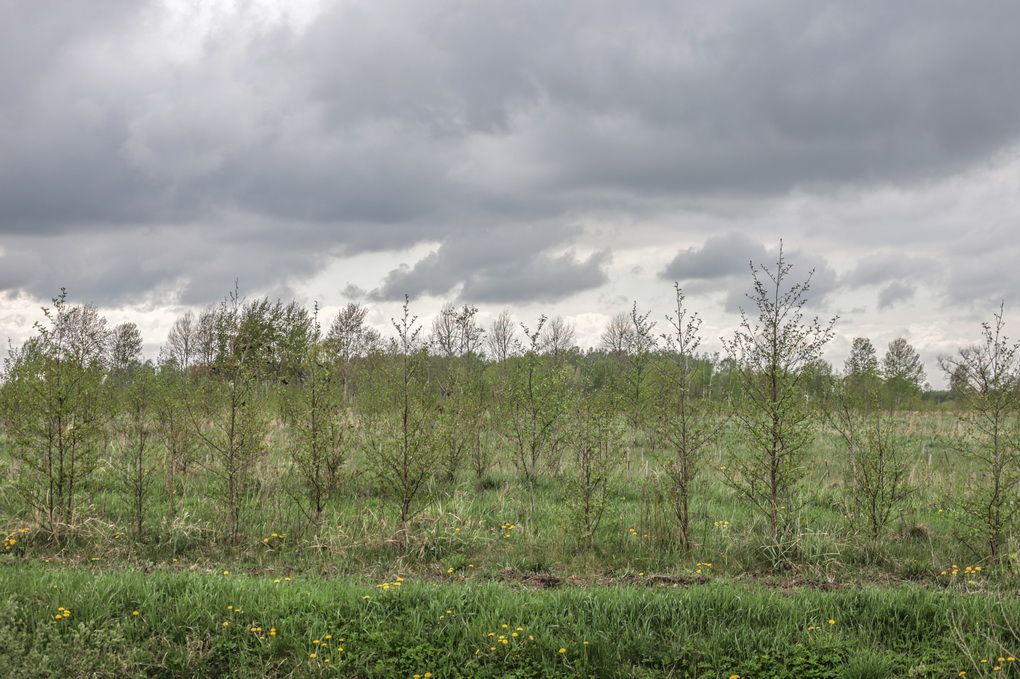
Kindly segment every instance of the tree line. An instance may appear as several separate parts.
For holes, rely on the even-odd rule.
[[[662,472],[678,547],[692,547],[691,506],[704,473],[706,451],[725,430],[740,437],[744,451],[722,470],[725,483],[764,518],[769,536],[781,541],[798,506],[807,452],[821,426],[836,432],[844,447],[852,519],[860,532],[879,540],[895,509],[911,492],[906,473],[908,456],[894,422],[896,411],[923,406],[925,372],[917,352],[902,338],[891,342],[882,360],[868,338],[856,338],[841,372],[821,359],[837,319],[804,318],[811,277],[795,280],[781,250],[774,267],[751,265],[750,305],[720,356],[700,352],[700,318],[687,307],[682,288],[675,287],[675,307],[659,320],[637,307],[610,319],[597,350],[580,352],[571,326],[560,317],[519,324],[507,310],[483,328],[475,306],[446,306],[426,329],[406,301],[387,338],[366,323],[368,308],[352,302],[330,320],[294,302],[243,299],[236,291],[197,315],[189,311],[175,321],[157,361],[142,360],[142,336],[132,322],[111,328],[93,305],[72,305],[63,291],[45,311],[33,337],[8,353],[0,387],[0,407],[13,485],[40,526],[57,540],[80,518],[82,495],[99,465],[111,467],[131,508],[135,534],[144,540],[146,513],[156,483],[172,488],[178,475],[201,474],[212,480],[231,541],[239,540],[256,475],[274,440],[286,458],[288,491],[311,526],[319,527],[352,473],[369,473],[392,505],[405,541],[417,512],[465,472],[482,478],[493,468],[496,449],[508,455],[535,512],[535,484],[547,475],[561,478],[573,524],[585,542],[593,541],[606,508],[614,474],[640,454]],[[960,449],[980,463],[985,483],[961,500],[970,545],[994,556],[1002,555],[1016,524],[1019,375],[1015,346],[1003,336],[1002,308],[977,343],[939,361],[963,410]]]

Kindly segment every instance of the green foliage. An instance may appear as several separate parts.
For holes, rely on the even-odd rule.
[[[398,505],[400,527],[399,538],[402,545],[408,544],[411,519],[414,513],[430,500],[431,484],[440,455],[440,449],[436,444],[436,393],[429,384],[427,354],[416,317],[410,314],[409,299],[405,297],[402,318],[391,321],[398,335],[391,343],[387,356],[381,358],[377,379],[370,388],[369,408],[367,412],[366,453],[372,473]]]
[[[15,483],[24,500],[39,514],[45,530],[56,537],[75,520],[79,499],[97,464],[104,439],[104,426],[109,414],[109,389],[104,380],[105,372],[104,357],[107,334],[105,321],[92,306],[69,306],[64,291],[53,301],[53,309],[44,309],[46,323],[36,324],[37,334],[19,349],[12,349],[4,365],[4,379],[0,397],[7,434],[12,444],[11,455],[19,465]]]
[[[901,407],[914,405],[920,400],[926,375],[919,354],[904,338],[897,338],[889,343],[887,351],[883,359],[881,371],[884,381],[887,398],[893,404]]]
[[[146,505],[155,476],[153,451],[156,443],[156,412],[159,387],[154,369],[151,365],[140,365],[132,370],[131,380],[119,395],[117,412],[111,424],[113,436],[113,459],[132,511],[136,539],[143,539]]]
[[[622,462],[622,431],[617,418],[615,403],[602,394],[587,394],[576,400],[571,427],[567,436],[570,461],[564,487],[570,529],[586,547],[591,548],[597,531],[612,499],[610,487]]]
[[[288,390],[285,407],[295,439],[290,448],[294,475],[301,489],[294,496],[298,506],[316,529],[322,525],[328,503],[339,490],[344,479],[345,464],[360,444],[360,433],[356,425],[354,416],[343,391],[343,384],[340,370],[323,360],[322,348],[319,342],[318,307],[313,316],[313,332],[301,371],[304,376],[302,388]]]
[[[736,412],[748,442],[749,455],[735,459],[727,468],[727,482],[768,518],[770,533],[776,537],[780,528],[780,512],[785,508],[788,516],[797,504],[796,487],[804,475],[803,462],[806,449],[814,435],[812,413],[804,401],[805,369],[819,358],[823,347],[833,336],[834,319],[822,326],[817,319],[805,323],[802,311],[809,288],[810,274],[805,282],[791,285],[789,278],[792,265],[785,260],[781,244],[776,269],[759,268],[751,264],[754,292],[750,297],[758,312],[757,320],[752,321],[742,309],[740,327],[726,344],[727,352],[737,363],[743,396]]]
[[[244,306],[235,292],[222,302],[216,317],[215,330],[216,360],[207,371],[197,374],[190,386],[194,397],[187,401],[193,432],[210,456],[204,466],[217,480],[218,496],[225,508],[230,541],[237,542],[240,537],[243,507],[253,488],[257,463],[266,455],[269,420],[260,386],[267,367],[266,345],[259,334],[258,310],[263,306]]]
[[[535,484],[542,472],[538,465],[543,458],[557,455],[563,443],[563,421],[569,408],[572,395],[569,369],[562,363],[540,353],[542,330],[546,320],[543,315],[533,333],[525,326],[524,331],[529,339],[529,344],[523,356],[510,358],[502,367],[502,386],[498,393],[500,401],[499,414],[503,420],[503,431],[512,449],[516,468],[528,487],[532,513],[535,508]]]
[[[942,369],[956,380],[955,388],[968,408],[960,418],[966,434],[957,445],[978,462],[981,478],[966,494],[955,494],[955,500],[960,506],[961,535],[976,553],[997,558],[1002,556],[1016,528],[1017,513],[1020,509],[1020,422],[1017,418],[1020,411],[1020,342],[1010,342],[1004,333],[1003,305],[999,308],[993,324],[982,323],[983,343],[960,349],[956,356],[939,358]]]
[[[695,354],[700,344],[699,330],[701,322],[696,314],[692,314],[684,307],[684,296],[678,284],[675,286],[676,316],[666,318],[673,331],[663,335],[668,359],[655,363],[658,370],[658,389],[655,395],[656,430],[664,448],[659,457],[659,463],[668,479],[667,497],[675,524],[680,548],[685,551],[692,547],[691,513],[692,497],[703,462],[703,455],[725,422],[718,404],[698,395],[696,381],[699,364]]]
[[[877,541],[885,531],[895,512],[914,490],[909,481],[909,467],[905,451],[906,446],[892,413],[876,409],[877,393],[874,389],[866,390],[866,383],[845,379],[832,393],[826,408],[827,419],[839,435],[845,452],[844,471],[845,517],[853,530],[864,530],[871,540]]]

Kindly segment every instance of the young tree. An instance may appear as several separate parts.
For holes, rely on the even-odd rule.
[[[969,408],[961,419],[966,431],[958,446],[979,463],[982,477],[979,483],[960,497],[965,543],[977,554],[998,558],[1003,555],[1015,530],[1020,503],[1020,419],[1020,342],[1011,342],[1004,333],[1004,303],[994,317],[994,323],[982,323],[983,342],[960,349],[956,355],[939,357],[939,365],[948,375],[956,377],[962,399]]]
[[[198,335],[198,323],[193,312],[190,310],[175,320],[162,349],[164,360],[172,360],[181,370],[186,371],[190,368],[197,352]]]
[[[509,310],[503,310],[490,326],[486,339],[489,357],[497,363],[503,363],[515,353],[518,345],[515,335],[516,326]]]
[[[825,414],[828,421],[838,434],[846,452],[844,467],[845,515],[851,529],[864,530],[872,541],[877,541],[886,529],[896,509],[914,490],[909,481],[909,469],[904,452],[904,443],[892,415],[880,407],[880,385],[875,381],[853,380],[848,373],[842,382],[837,382],[826,403]],[[847,362],[848,368],[853,365],[850,358]]]
[[[516,466],[528,489],[532,514],[535,508],[535,484],[540,474],[538,463],[544,456],[556,454],[563,442],[562,422],[569,407],[571,393],[568,373],[559,362],[550,360],[541,353],[542,333],[546,319],[542,315],[534,332],[521,324],[529,343],[523,356],[515,358],[503,378],[500,393],[501,416],[505,434],[510,440]]]
[[[576,347],[576,334],[574,326],[560,316],[558,316],[549,321],[542,336],[541,351],[556,358],[560,357]]]
[[[163,463],[166,489],[173,494],[177,489],[177,476],[188,472],[194,462],[198,447],[191,415],[197,410],[194,401],[198,380],[177,363],[177,358],[161,350],[158,372],[156,378],[154,407],[156,433],[163,445]]]
[[[631,315],[624,312],[619,312],[613,316],[607,324],[600,337],[602,347],[612,355],[622,355],[631,344],[632,322]]]
[[[725,470],[727,483],[767,516],[771,535],[778,538],[781,508],[794,508],[796,487],[804,473],[802,464],[806,447],[813,437],[811,412],[804,399],[804,368],[819,357],[824,346],[832,337],[835,318],[823,325],[816,319],[805,323],[802,311],[810,285],[811,272],[803,283],[791,284],[789,279],[792,266],[785,258],[781,243],[775,270],[750,264],[754,291],[749,297],[757,309],[757,320],[751,320],[741,308],[741,324],[732,339],[724,342],[727,352],[737,363],[743,402],[737,410],[737,417],[742,423],[749,454],[735,459]]]
[[[435,440],[436,393],[427,379],[427,352],[416,317],[410,313],[409,298],[405,296],[402,318],[391,320],[397,336],[391,341],[388,354],[373,384],[368,386],[371,398],[366,400],[371,409],[368,414],[372,423],[366,451],[373,471],[379,481],[396,501],[399,510],[400,544],[405,547],[410,536],[410,522],[417,510],[430,500],[430,485],[440,453]]]
[[[299,508],[316,529],[321,527],[328,503],[342,486],[344,467],[351,454],[360,443],[354,417],[344,396],[338,372],[327,362],[322,360],[322,348],[319,338],[321,332],[316,305],[312,319],[311,341],[308,346],[303,371],[305,378],[303,388],[292,390],[287,406],[296,440],[290,449],[293,468],[304,492],[296,496]]]
[[[860,337],[854,337],[850,353],[844,364],[844,372],[843,381],[846,388],[843,392],[848,397],[861,403],[870,403],[878,392],[878,388],[881,382],[881,374],[876,349],[868,338]]]
[[[482,476],[488,466],[482,441],[484,366],[481,356],[484,331],[476,322],[477,308],[466,304],[460,311],[451,305],[444,308],[434,322],[431,343],[437,355],[433,359],[434,373],[441,395],[437,410],[437,442],[443,450],[444,475],[449,482],[455,480],[467,455],[473,453],[475,471],[478,476]]]
[[[156,373],[150,362],[132,369],[130,380],[118,395],[118,413],[113,422],[116,468],[119,473],[122,486],[127,492],[132,513],[136,539],[141,540],[144,534],[144,523],[146,507],[154,475],[152,471],[152,455],[155,439],[156,421],[154,417],[158,395],[158,387]]]
[[[691,524],[691,500],[702,464],[703,453],[718,432],[725,420],[718,403],[706,398],[697,398],[694,390],[697,366],[696,352],[700,342],[699,330],[702,320],[695,314],[689,313],[684,304],[684,295],[679,285],[675,284],[676,316],[665,316],[672,330],[662,335],[665,346],[665,359],[657,364],[659,379],[654,399],[655,427],[666,449],[658,460],[669,481],[667,495],[676,525],[679,545],[685,552],[692,547]]]
[[[196,437],[211,452],[211,463],[204,466],[218,481],[218,489],[226,509],[229,540],[236,543],[240,536],[244,503],[249,497],[257,464],[267,452],[268,419],[262,398],[261,381],[265,374],[265,366],[258,342],[254,341],[252,329],[260,324],[250,317],[254,307],[245,308],[236,290],[220,305],[215,318],[215,358],[207,373],[196,379],[195,398],[188,401],[189,417]]]
[[[66,291],[62,290],[51,308],[44,308],[45,322],[36,324],[36,334],[19,349],[12,348],[4,364],[4,377],[0,402],[13,457],[19,466],[15,485],[31,507],[39,513],[44,530],[58,540],[66,526],[73,524],[81,491],[91,477],[105,441],[103,428],[109,416],[109,390],[105,382],[104,354],[108,334],[105,321],[92,306],[72,306],[67,303]]]
[[[116,326],[110,334],[108,363],[111,373],[123,375],[129,371],[132,366],[140,365],[142,357],[142,336],[136,324],[129,322]]]
[[[627,450],[627,463],[629,468],[632,450],[638,447],[642,428],[646,421],[651,390],[649,382],[655,357],[656,339],[653,333],[655,323],[648,320],[650,313],[638,314],[636,301],[627,320],[627,328],[622,337],[621,350],[617,355],[619,363],[617,372],[612,383],[615,390],[618,394],[631,430],[631,443]]]
[[[369,310],[357,303],[350,303],[340,310],[330,326],[324,344],[327,353],[336,367],[345,399],[351,399],[351,384],[353,379],[355,362],[368,356],[374,352],[381,350],[382,344],[380,333],[364,323]]]
[[[882,362],[882,375],[885,381],[886,391],[891,402],[896,406],[908,405],[917,401],[921,396],[922,388],[926,375],[922,362],[918,353],[904,338],[897,338],[889,343],[887,351]]]
[[[567,447],[573,462],[565,479],[564,489],[572,527],[576,530],[582,544],[590,548],[594,543],[594,537],[610,502],[610,483],[622,460],[621,451],[622,433],[611,397],[604,393],[588,392],[577,400],[567,438]]]

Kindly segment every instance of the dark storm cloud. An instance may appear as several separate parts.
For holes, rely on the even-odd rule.
[[[1002,0],[971,6],[941,0],[831,5],[809,1],[623,4],[609,0],[489,4],[453,2],[328,2],[310,26],[298,28],[220,3],[94,2],[0,0],[0,243],[8,260],[0,286],[48,296],[62,284],[91,291],[98,303],[178,290],[185,300],[218,299],[224,282],[247,278],[257,288],[312,275],[336,256],[440,242],[437,253],[382,280],[376,294],[388,298],[409,288],[436,295],[460,288],[464,300],[506,301],[562,297],[604,284],[609,253],[576,257],[567,248],[584,248],[583,233],[560,233],[556,239],[525,238],[505,259],[493,255],[506,242],[556,223],[583,223],[621,205],[666,207],[709,194],[717,199],[766,200],[790,191],[918,183],[983,162],[1020,138],[1020,81],[1012,71],[1020,60],[1020,5]],[[678,254],[666,274],[698,281],[737,280],[748,258],[772,259],[731,235],[729,241]],[[835,282],[833,273],[818,259],[814,291],[822,298]],[[984,292],[960,270],[960,289]],[[888,287],[890,304],[906,293]],[[725,264],[720,246],[735,247]]]
[[[763,281],[768,281],[769,275],[777,272],[780,256],[779,245],[767,248],[760,242],[737,231],[708,238],[702,246],[682,249],[659,275],[661,279],[676,280],[687,291],[693,293],[725,293],[725,307],[732,311],[749,306],[748,294],[752,292],[754,276]],[[782,259],[791,267],[784,279],[783,290],[789,289],[791,285],[808,283],[809,287],[805,299],[815,307],[823,306],[827,296],[838,288],[836,274],[824,257],[783,246]]]
[[[604,268],[609,256],[604,252],[594,253],[583,259],[570,252],[558,255],[547,252],[548,248],[562,243],[576,233],[577,229],[554,225],[538,225],[454,234],[436,250],[411,267],[406,266],[390,271],[381,287],[370,295],[377,299],[400,299],[405,294],[443,296],[462,284],[459,299],[468,302],[552,301],[603,285],[608,280]]]

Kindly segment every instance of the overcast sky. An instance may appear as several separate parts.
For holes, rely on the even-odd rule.
[[[633,305],[659,319],[670,309],[674,280],[687,291],[689,306],[703,317],[706,349],[733,330],[751,287],[750,263],[773,264],[781,238],[795,278],[812,276],[811,313],[840,317],[827,357],[839,367],[854,336],[869,336],[880,350],[901,335],[923,353],[932,384],[942,384],[933,358],[979,338],[980,324],[1006,299],[1007,329],[1020,336],[1020,3],[1009,0],[968,3],[921,0],[822,3],[812,0],[682,2],[414,0],[0,0],[0,334],[21,342],[41,315],[38,307],[65,286],[73,300],[97,303],[112,322],[135,321],[155,352],[177,314],[221,300],[237,281],[243,294],[321,303],[327,316],[349,301],[364,302],[382,329],[406,293],[425,322],[446,302],[476,304],[486,322],[506,307],[529,325],[542,313],[573,321],[583,347],[594,343],[609,317]]]

